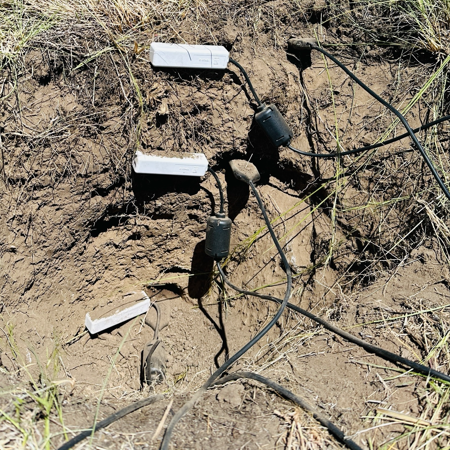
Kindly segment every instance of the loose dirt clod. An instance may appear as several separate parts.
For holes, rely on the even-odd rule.
[[[239,407],[242,402],[242,398],[244,391],[244,386],[240,385],[229,385],[223,388],[222,388],[218,395],[217,394],[217,399],[221,402],[225,402],[229,404],[234,407]]]

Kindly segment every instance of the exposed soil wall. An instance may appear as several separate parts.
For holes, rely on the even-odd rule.
[[[86,34],[73,23],[49,34],[58,49],[46,44],[45,34],[24,59],[15,90],[5,74],[5,94],[11,93],[0,109],[1,150],[0,231],[1,365],[0,386],[5,389],[45,376],[61,381],[64,422],[73,430],[91,425],[99,392],[102,418],[149,391],[170,392],[174,400],[169,418],[219,364],[245,344],[273,316],[275,306],[250,298],[242,298],[223,286],[204,250],[206,221],[220,201],[213,177],[172,177],[134,174],[130,165],[137,147],[146,153],[203,152],[225,188],[227,214],[233,220],[231,254],[225,269],[235,285],[283,296],[286,276],[249,187],[234,178],[227,162],[236,158],[250,160],[260,171],[259,191],[296,277],[291,301],[354,331],[371,342],[420,361],[439,340],[438,322],[448,323],[448,310],[440,309],[425,319],[362,325],[389,316],[445,305],[448,292],[446,266],[440,265],[440,247],[422,234],[425,213],[415,200],[396,204],[395,199],[410,195],[419,184],[431,181],[419,158],[403,140],[371,156],[320,161],[300,156],[287,149],[273,149],[253,121],[255,105],[240,73],[231,66],[225,71],[154,70],[146,53],[113,48],[101,53],[106,44],[99,31]],[[385,110],[318,53],[312,53],[310,61],[286,51],[289,36],[317,33],[324,41],[336,39],[337,28],[319,26],[320,6],[278,6],[272,2],[256,7],[210,8],[204,28],[191,17],[176,34],[168,25],[155,36],[147,29],[136,38],[139,49],[154,39],[225,45],[246,70],[263,102],[276,104],[295,134],[293,146],[312,152],[336,151],[336,135],[345,150],[376,141],[393,120]],[[261,371],[316,405],[359,443],[376,447],[405,430],[398,422],[366,433],[379,405],[417,417],[425,410],[420,377],[396,380],[380,360],[320,329],[305,319],[287,312],[268,335],[234,367]],[[177,429],[173,448],[341,448],[310,417],[251,381],[209,392]],[[145,343],[152,339],[153,331],[138,320],[92,337],[84,329],[85,313],[120,302],[127,293],[143,290],[163,308],[162,340],[168,356],[165,382],[142,391],[139,375],[140,353]],[[405,81],[414,76],[419,87],[422,75],[413,67],[400,72],[384,50],[367,54],[351,47],[335,52],[365,82],[386,99],[404,106],[414,95]],[[169,401],[121,421],[95,438],[92,445],[115,448],[158,448],[161,436],[151,439]],[[425,118],[424,104],[415,104],[409,116],[411,126],[419,126]],[[443,355],[428,364],[441,369]],[[62,443],[61,433],[51,443]]]

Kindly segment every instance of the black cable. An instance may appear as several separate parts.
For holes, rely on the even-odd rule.
[[[194,405],[201,396],[214,382],[218,378],[238,359],[262,338],[276,323],[283,313],[291,293],[292,287],[292,274],[289,264],[281,246],[274,232],[262,201],[252,181],[249,179],[248,183],[254,194],[261,209],[265,221],[272,238],[282,260],[287,276],[287,285],[285,295],[277,312],[269,323],[252,339],[212,374],[206,382],[194,395],[174,416],[168,426],[161,444],[160,450],[167,450],[174,428],[178,422]],[[220,267],[219,261],[217,264]]]
[[[443,182],[429,157],[412,130],[404,116],[393,106],[382,98],[366,85],[343,64],[327,51],[315,44],[307,43],[310,48],[318,51],[330,59],[337,65],[351,78],[361,87],[379,102],[382,104],[398,117],[404,126],[414,143],[417,147],[435,179],[446,197],[450,200],[450,193]]]
[[[159,336],[160,323],[161,319],[161,311],[159,306],[156,302],[152,302],[151,306],[155,309],[157,316],[155,325],[152,325],[147,316],[146,316],[144,321],[146,325],[153,329],[154,333],[153,337],[153,341],[154,341],[158,340]]]
[[[378,356],[395,364],[401,364],[427,376],[432,376],[446,382],[450,382],[450,376],[423,365],[407,359],[388,351],[368,343],[346,332],[315,315],[293,304],[289,303],[288,302],[287,307],[305,316],[318,323],[327,329],[342,337],[348,341],[353,343]],[[246,295],[250,295],[275,302],[280,303],[281,299],[271,296],[245,290],[233,285],[226,276],[221,267],[218,264],[218,268],[221,276],[225,283],[235,290]]]
[[[344,156],[359,153],[373,149],[388,145],[392,143],[410,136],[408,132],[383,142],[370,145],[343,152],[337,152],[324,154],[307,152],[297,149],[288,144],[287,147],[293,151],[302,155],[307,156],[319,158],[332,158],[340,156]],[[425,124],[419,127],[412,130],[415,133],[429,128],[450,119],[450,114],[441,118],[431,122]]]
[[[118,411],[107,418],[96,424],[93,428],[84,431],[80,433],[67,442],[60,446],[57,450],[68,450],[83,440],[91,435],[96,431],[106,427],[112,423],[137,410],[144,407],[161,400],[165,398],[165,395],[155,395],[142,400],[136,402]]]
[[[259,107],[262,103],[254,89],[250,79],[244,68],[236,61],[230,58],[229,57],[229,62],[236,66],[239,69],[243,75],[255,100]]]
[[[207,171],[208,170],[211,173],[214,178],[216,182],[220,197],[220,210],[219,212],[220,214],[224,214],[224,198],[222,186],[220,181],[216,173],[212,168],[208,167]]]
[[[286,399],[291,401],[310,413],[320,423],[329,430],[329,432],[333,435],[342,443],[352,450],[363,450],[360,446],[350,439],[346,437],[344,433],[340,429],[303,399],[297,396],[287,389],[279,384],[267,378],[255,373],[249,372],[237,372],[222,378],[215,383],[213,387],[224,384],[228,382],[244,378],[249,378],[264,384]]]
[[[149,364],[154,353],[158,347],[161,343],[161,340],[159,339],[159,335],[161,316],[161,311],[159,305],[154,301],[151,305],[156,311],[157,316],[156,321],[154,328],[147,317],[145,319],[145,324],[154,330],[154,333],[152,341],[145,345],[142,353],[141,370],[141,383],[151,384],[152,378],[152,368]],[[164,378],[164,373],[160,370],[161,377]]]

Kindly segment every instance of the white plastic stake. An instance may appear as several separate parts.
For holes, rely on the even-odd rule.
[[[229,59],[229,53],[223,46],[201,45],[173,44],[153,42],[150,47],[150,60],[153,66],[157,67],[178,68],[222,69],[226,69]]]
[[[85,325],[91,334],[96,334],[100,332],[124,322],[147,312],[150,306],[150,300],[146,294],[142,290],[142,296],[144,300],[137,303],[125,309],[116,311],[116,313],[110,316],[98,319],[92,320],[89,313],[86,314],[85,321]]]
[[[208,161],[203,153],[180,153],[173,157],[154,155],[146,155],[139,151],[137,151],[133,163],[133,167],[136,173],[151,174],[176,175],[187,176],[204,176],[208,166]]]

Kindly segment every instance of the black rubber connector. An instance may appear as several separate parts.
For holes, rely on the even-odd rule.
[[[286,145],[290,142],[293,137],[293,132],[275,105],[271,104],[268,106],[263,103],[257,109],[255,115],[255,121],[269,139],[274,146],[278,148],[278,147]]]
[[[205,253],[209,256],[218,261],[228,256],[230,247],[231,229],[231,225],[232,223],[230,218],[226,217],[224,213],[217,213],[216,216],[212,216],[208,218],[206,232]]]

